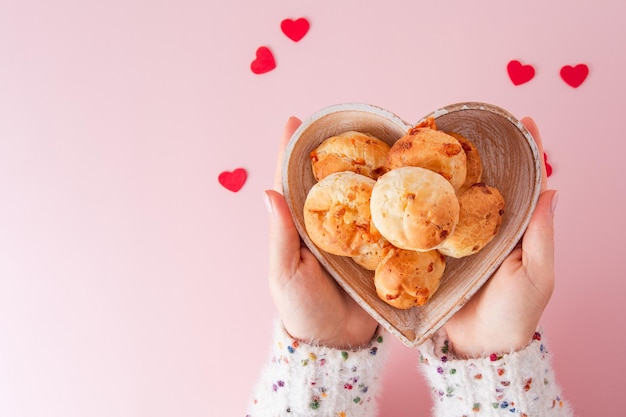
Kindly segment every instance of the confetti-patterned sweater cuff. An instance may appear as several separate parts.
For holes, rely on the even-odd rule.
[[[319,346],[315,346],[296,341],[285,332],[279,323],[276,327],[270,363],[266,367],[253,393],[248,417],[279,417],[288,416],[311,417],[329,416],[346,417],[374,417],[377,411],[376,396],[380,390],[380,381],[386,347],[383,341],[383,332],[379,330],[368,346],[356,351],[345,351]]]
[[[450,349],[445,333],[441,331],[432,339],[420,346],[420,365],[432,390],[434,401],[434,415],[450,417],[473,416],[479,417],[496,416],[542,416],[546,417],[561,416],[572,416],[571,410],[562,398],[560,389],[556,383],[550,360],[541,332],[537,332],[528,346],[520,351],[507,354],[492,354],[484,358],[470,359],[455,359]]]

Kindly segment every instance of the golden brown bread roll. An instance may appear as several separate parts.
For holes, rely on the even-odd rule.
[[[388,241],[399,248],[421,251],[427,251],[435,248],[443,242],[453,232],[459,217],[459,204],[452,185],[441,176],[432,171],[418,167],[403,167],[389,171],[378,179],[373,187],[370,204],[372,220],[375,226]]]
[[[424,305],[438,289],[440,281],[445,269],[445,258],[436,250],[421,252],[392,248],[387,255],[379,264],[375,272],[374,282],[378,297],[382,300],[396,308],[403,309]]]
[[[351,258],[360,266],[369,270],[375,270],[378,265],[392,247],[392,245],[385,239],[381,236],[379,240],[375,242],[363,245],[360,249],[358,254]]]
[[[466,156],[462,146],[457,139],[441,131],[425,127],[417,127],[409,130],[407,134],[394,143],[388,152],[387,161],[387,166],[390,170],[407,166],[413,166],[425,168],[440,174],[451,183],[456,191],[465,183],[467,165]]]
[[[459,221],[453,233],[438,248],[441,253],[450,257],[459,258],[476,253],[486,246],[497,234],[501,224],[505,206],[504,198],[498,190],[483,183],[478,183],[469,188],[459,196],[460,212]]]
[[[390,146],[383,141],[371,135],[354,131],[350,131],[331,137],[323,141],[310,155],[312,169],[314,177],[318,181],[335,172],[350,171],[376,179],[386,171],[386,159]]]
[[[452,132],[445,132],[447,133],[459,141],[466,155],[466,177],[464,183],[457,192],[460,193],[477,183],[481,182],[483,169],[482,165],[482,161],[478,150],[472,141],[458,133]]]
[[[303,214],[306,231],[313,242],[320,248],[332,254],[344,256],[357,256],[363,245],[378,241],[382,237],[371,222],[370,209],[370,199],[375,180],[353,172],[346,171],[332,174],[324,178],[310,189],[304,204]]]

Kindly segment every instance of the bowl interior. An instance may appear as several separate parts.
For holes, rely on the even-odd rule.
[[[394,114],[378,107],[357,103],[326,107],[305,120],[292,137],[285,152],[283,164],[283,189],[297,228],[304,242],[338,283],[370,314],[384,327],[408,346],[420,345],[439,328],[484,284],[518,242],[527,226],[539,195],[541,179],[541,163],[536,145],[530,134],[517,119],[501,108],[484,103],[461,103],[443,107],[424,117],[435,116],[438,130],[458,132],[471,140],[478,148],[483,164],[483,182],[499,189],[507,202],[500,232],[485,248],[476,254],[460,259],[446,258],[446,269],[439,288],[430,301],[423,306],[402,311],[390,306],[377,297],[373,282],[373,271],[364,270],[349,258],[332,255],[317,248],[309,238],[304,227],[303,208],[308,192],[315,182],[311,169],[309,154],[326,138],[351,130],[369,133],[391,144],[404,135],[411,126]]]

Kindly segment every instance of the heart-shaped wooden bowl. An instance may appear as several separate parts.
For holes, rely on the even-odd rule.
[[[284,193],[302,240],[336,281],[371,315],[385,328],[408,346],[416,346],[425,341],[468,301],[496,270],[521,238],[529,222],[540,192],[541,176],[541,162],[538,149],[531,135],[517,119],[501,108],[486,103],[469,102],[450,105],[432,112],[417,123],[433,115],[438,129],[456,132],[469,138],[478,148],[483,164],[483,182],[499,189],[506,201],[506,209],[499,233],[486,247],[476,254],[460,259],[446,258],[446,269],[438,290],[424,306],[401,310],[390,306],[377,297],[373,282],[373,272],[362,268],[349,258],[332,255],[316,247],[307,235],[303,218],[303,208],[308,192],[315,182],[311,169],[310,154],[325,138],[350,130],[369,133],[391,144],[404,135],[411,126],[396,115],[382,108],[362,103],[339,104],[322,109],[305,120],[293,135],[286,149],[283,164],[283,183]]]

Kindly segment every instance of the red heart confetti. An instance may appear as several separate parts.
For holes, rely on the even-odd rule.
[[[219,174],[218,179],[219,183],[225,188],[233,192],[238,192],[242,188],[246,181],[247,177],[247,173],[245,169],[241,168],[237,168],[231,172],[229,171],[225,171]]]
[[[273,55],[269,48],[262,46],[257,49],[256,54],[256,59],[251,63],[250,67],[253,73],[258,74],[262,74],[268,72],[272,70],[276,67],[276,63]]]
[[[560,73],[561,78],[569,85],[574,88],[578,87],[584,82],[587,77],[589,73],[589,69],[587,65],[583,64],[579,64],[575,66],[566,65],[561,68]]]
[[[510,78],[514,85],[520,85],[525,83],[531,80],[535,75],[535,68],[531,65],[526,65],[517,60],[511,60],[507,66],[507,71]]]
[[[544,155],[544,161],[546,169],[546,173],[547,177],[550,177],[552,174],[553,170],[552,166],[548,163],[548,157],[546,153],[544,151],[543,157]]]
[[[295,42],[297,42],[303,38],[308,32],[310,27],[309,21],[305,18],[299,18],[295,20],[289,19],[284,19],[281,23],[281,29],[284,34],[289,38]]]

